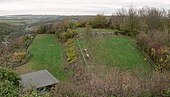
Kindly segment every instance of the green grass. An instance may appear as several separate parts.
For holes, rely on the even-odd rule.
[[[130,37],[120,36],[110,37],[112,36],[108,36],[106,37],[98,38],[94,40],[89,48],[91,53],[94,57],[95,63],[98,64],[105,65],[113,67],[118,67],[123,70],[127,70],[134,69],[134,68],[148,70],[150,68],[150,64],[144,60],[144,57],[140,51],[136,48],[135,39],[134,39]],[[82,48],[88,47],[86,43],[82,40],[80,41]]]
[[[41,70],[46,69],[50,72],[57,78],[61,80],[65,79],[63,57],[63,51],[61,46],[57,40],[55,36],[56,35],[46,35],[48,34],[44,35],[43,34],[41,35],[37,35],[34,40],[32,44],[29,48],[28,50],[33,53],[33,57],[31,59],[28,64],[32,66],[33,69],[37,70]]]

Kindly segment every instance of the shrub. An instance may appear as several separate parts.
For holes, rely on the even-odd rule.
[[[8,69],[4,68],[0,68],[0,80],[3,81],[8,80],[14,83],[14,85],[18,85],[19,83],[20,78],[19,75]]]
[[[66,52],[67,62],[70,64],[74,63],[74,61],[75,63],[77,59],[76,50],[76,49],[74,45],[73,39],[69,39],[65,44],[66,46]]]
[[[170,63],[169,64],[170,59],[168,57],[170,54],[168,53],[169,51],[168,46],[169,42],[167,41],[169,41],[166,32],[162,32],[154,31],[156,32],[140,33],[137,37],[137,43],[149,56],[153,61],[154,62],[156,63],[158,68],[162,71],[162,69],[166,69],[168,68]]]
[[[61,42],[63,42],[63,43],[68,41],[68,39],[73,38],[78,34],[77,31],[77,30],[72,29],[68,29],[67,32],[61,32],[57,33],[57,35]]]
[[[89,21],[89,24],[94,28],[103,28],[107,27],[107,23],[108,21],[104,15],[101,15],[100,14],[96,15],[93,19],[92,17]]]
[[[70,64],[75,62],[77,58],[76,55],[76,53],[75,46],[70,46],[68,45],[66,50],[67,54],[66,53],[68,63]]]
[[[3,81],[5,82],[0,82],[0,97],[17,97],[18,95],[18,90],[14,84],[13,86],[13,83],[7,80]]]
[[[66,47],[70,46],[73,46],[73,39],[68,39],[68,41],[64,44],[68,46]]]
[[[56,28],[57,26],[56,32],[55,32],[57,36],[60,40],[61,42],[65,44],[66,48],[66,56],[68,64],[72,64],[72,63],[76,62],[77,57],[76,54],[76,50],[74,45],[73,38],[78,34],[77,30],[74,29],[78,26],[77,22],[70,21],[66,20],[64,20],[64,21],[58,24],[57,24]]]
[[[24,60],[26,58],[27,54],[26,52],[15,52],[13,56],[13,59],[20,62]]]
[[[0,68],[0,97],[18,97],[19,87],[19,82],[20,78],[19,75],[8,69],[4,68]]]

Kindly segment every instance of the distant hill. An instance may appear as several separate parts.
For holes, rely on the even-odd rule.
[[[16,30],[15,26],[9,25],[11,24],[4,23],[0,23],[0,34],[2,35],[6,35]]]
[[[16,27],[7,23],[1,23],[0,21],[0,35],[7,35],[11,33],[12,32],[20,30]]]

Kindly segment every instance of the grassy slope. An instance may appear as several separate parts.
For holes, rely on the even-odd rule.
[[[37,35],[32,44],[29,48],[29,52],[30,50],[33,54],[33,56],[28,64],[30,64],[31,65],[33,69],[37,70],[46,69],[50,71],[55,77],[60,79],[61,80],[65,78],[63,61],[63,51],[61,46],[56,40],[54,35]]]
[[[95,57],[95,59],[94,57],[96,63],[99,64],[110,66],[115,66],[120,67],[120,68],[125,70],[126,69],[133,69],[135,68],[144,70],[148,71],[150,65],[145,61],[144,62],[144,57],[138,50],[135,46],[136,46],[135,41],[133,38],[120,36],[118,37],[114,37],[108,36],[103,38],[99,38],[96,40],[96,44],[95,42],[92,47],[93,47],[94,51],[92,51],[92,52]],[[84,47],[86,46],[84,42],[82,40],[81,43],[82,47]]]

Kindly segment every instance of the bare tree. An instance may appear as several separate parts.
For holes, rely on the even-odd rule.
[[[123,8],[116,10],[115,15],[115,17],[113,14],[112,19],[112,25],[114,29],[120,30],[124,24],[125,23],[125,19],[127,12],[126,14],[126,9],[124,8]]]

